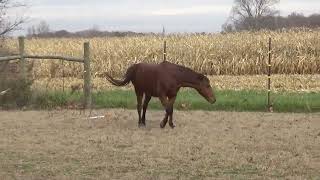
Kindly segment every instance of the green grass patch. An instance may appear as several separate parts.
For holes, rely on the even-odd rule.
[[[223,90],[219,90],[215,92],[218,101],[213,105],[208,102],[194,90],[187,89],[179,92],[175,105],[175,109],[182,110],[187,110],[226,111],[266,111],[267,107],[267,92],[261,91],[255,91],[247,90],[243,91]],[[275,112],[320,112],[320,93],[296,93],[282,92],[280,93],[272,93],[271,97],[273,104],[273,108]],[[93,104],[95,108],[117,108],[136,109],[136,97],[134,91],[128,90],[110,90],[108,91],[95,92],[92,96],[93,100]],[[45,93],[36,93],[30,102],[33,107],[42,109],[53,108],[58,106],[63,107],[72,104],[82,102],[82,93],[76,93],[71,95],[69,92],[49,92]],[[152,98],[149,104],[149,109],[163,109],[158,98]]]

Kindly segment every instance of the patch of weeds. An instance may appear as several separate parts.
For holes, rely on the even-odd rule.
[[[256,175],[260,174],[260,172],[258,168],[252,165],[244,165],[238,168],[232,168],[224,171],[223,174],[232,175],[253,175],[257,174]]]
[[[82,175],[92,177],[97,177],[102,173],[105,168],[101,166],[102,167],[88,167],[81,172]]]
[[[31,86],[34,82],[32,80],[21,78],[23,79],[11,80],[3,80],[1,83],[0,90],[7,90],[8,88],[8,92],[0,97],[0,105],[9,108],[14,107],[18,107],[20,108],[25,106],[28,105],[32,94],[31,90]]]
[[[14,165],[15,169],[19,171],[22,171],[24,173],[33,172],[33,171],[35,168],[35,164],[34,164],[30,162],[22,162],[18,164],[16,164]]]

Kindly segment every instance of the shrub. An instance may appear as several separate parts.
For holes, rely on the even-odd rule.
[[[30,76],[32,69],[33,66],[28,65],[27,70],[27,77],[23,78],[21,78],[19,73],[20,69],[19,64],[18,62],[4,62],[0,63],[0,92],[5,91],[3,90],[8,90],[5,94],[1,95],[0,96],[0,106],[7,107],[7,108],[14,107],[23,107],[27,105],[30,99],[32,93],[31,92],[31,87],[33,83],[33,80],[31,80]],[[10,50],[9,50],[5,47],[4,43],[1,43],[0,50],[0,56],[6,56],[12,54]]]

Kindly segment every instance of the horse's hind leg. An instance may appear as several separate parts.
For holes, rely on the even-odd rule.
[[[146,125],[146,121],[145,123],[146,117],[146,112],[148,105],[149,101],[150,103],[151,97],[152,96],[146,95],[145,96],[143,107],[142,122],[143,125]]]
[[[139,127],[143,126],[141,117],[142,103],[143,94],[139,93],[136,92],[137,100],[137,107],[138,117],[139,115],[138,119],[139,117],[138,125]]]
[[[172,128],[176,127],[175,126],[173,122],[173,105],[176,99],[176,96],[175,96],[169,99],[169,105],[168,110],[166,110],[169,116],[169,126]]]

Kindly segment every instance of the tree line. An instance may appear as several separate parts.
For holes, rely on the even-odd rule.
[[[120,31],[109,32],[111,31],[102,31],[95,27],[87,30],[78,31],[76,32],[72,32],[65,30],[51,31],[49,25],[45,21],[41,21],[38,25],[34,25],[28,28],[27,31],[27,37],[30,38],[81,38],[104,37],[114,37],[135,36],[142,36],[147,34],[142,33],[138,33],[130,31],[118,32]]]
[[[259,30],[263,29],[272,30],[284,29],[299,28],[320,28],[320,14],[313,14],[309,16],[305,16],[304,14],[294,12],[289,15],[285,17],[279,15],[279,11],[275,7],[281,0],[234,0],[234,4],[232,10],[228,19],[226,23],[222,25],[222,31],[225,32],[239,31],[248,30]]]
[[[222,27],[222,31],[225,32],[230,32],[248,30],[263,30],[261,29],[270,30],[288,29],[297,28],[306,28],[315,29],[320,27],[320,14],[313,14],[309,16],[305,16],[304,14],[294,12],[289,15],[285,17],[281,16],[264,16],[256,19],[248,18],[243,19],[242,21],[236,22],[232,24],[224,24]]]

